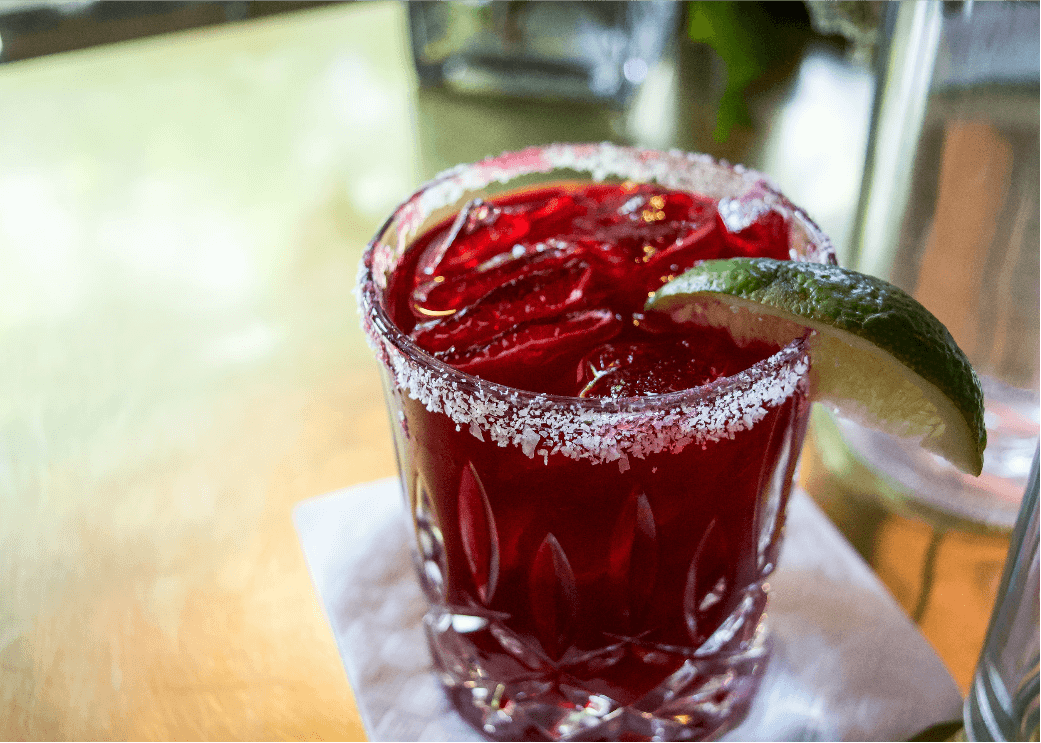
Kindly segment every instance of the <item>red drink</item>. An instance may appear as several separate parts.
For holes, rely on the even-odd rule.
[[[402,475],[417,536],[421,580],[432,606],[425,621],[436,667],[464,716],[492,737],[697,738],[719,733],[745,710],[766,663],[764,579],[774,567],[783,515],[806,420],[806,353],[799,342],[782,349],[757,342],[739,347],[725,332],[699,329],[641,313],[647,293],[700,259],[744,254],[788,257],[794,245],[829,252],[827,244],[791,238],[794,214],[785,201],[766,209],[761,198],[745,202],[625,182],[528,190],[489,202],[464,200],[461,211],[418,233],[418,239],[376,242],[366,259],[372,280],[363,282],[363,304],[385,366]],[[546,158],[548,148],[490,161],[500,168],[534,152]],[[409,223],[409,206],[430,198],[427,190],[402,207],[398,220]],[[610,156],[671,157],[609,148]],[[710,161],[696,160],[697,167],[734,174]],[[721,209],[744,219],[723,219]]]
[[[592,184],[540,189],[491,202],[474,199],[459,214],[425,233],[408,251],[390,279],[388,301],[394,322],[428,353],[462,371],[492,381],[535,392],[584,397],[624,397],[670,392],[698,386],[744,369],[780,350],[759,344],[739,348],[725,331],[702,329],[695,332],[664,317],[646,317],[641,310],[649,294],[699,260],[744,255],[788,258],[788,230],[779,212],[766,212],[740,233],[731,233],[718,214],[715,200],[654,185],[628,182],[614,185]]]

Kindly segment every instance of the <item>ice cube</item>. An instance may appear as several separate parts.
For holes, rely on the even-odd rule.
[[[473,199],[463,207],[447,231],[427,247],[417,264],[416,271],[417,283],[472,268],[500,252],[507,252],[519,241],[523,239],[529,228],[529,220],[520,214],[508,220],[499,220],[503,207],[485,202],[481,199]]]
[[[555,318],[589,305],[592,298],[587,291],[593,272],[589,263],[580,259],[569,258],[561,264],[525,271],[515,278],[493,288],[477,300],[455,313],[416,324],[411,336],[424,349],[431,352],[445,351],[452,347],[464,348],[486,344],[494,338],[524,323]]]
[[[517,279],[526,272],[537,271],[547,271],[561,266],[578,254],[579,248],[559,241],[548,243],[537,243],[533,245],[516,244],[509,252],[499,254],[468,272],[458,273],[448,277],[439,275],[418,285],[412,293],[412,311],[417,318],[426,319],[440,317],[457,312],[474,303],[494,289]]]
[[[659,394],[704,384],[718,376],[710,364],[693,356],[689,341],[682,339],[617,344],[605,344],[593,350],[580,362],[578,377],[580,388],[579,397],[608,397],[619,398]]]
[[[713,328],[687,328],[683,335],[661,334],[639,341],[603,344],[586,355],[579,364],[576,376],[580,397],[633,397],[667,393],[700,386],[743,370],[774,353],[778,349],[770,344],[757,342],[745,347],[738,347],[725,330]]]
[[[719,220],[722,227],[727,251],[726,257],[739,256],[766,257],[789,260],[789,229],[787,220],[783,214],[759,201],[745,201],[734,199],[722,200],[719,205]]]
[[[532,322],[510,330],[492,339],[488,343],[470,346],[461,350],[454,349],[434,354],[440,359],[465,372],[496,382],[521,386],[533,368],[547,367],[576,348],[584,348],[609,340],[617,335],[623,327],[623,320],[612,311],[605,309],[592,309],[572,313],[546,322]],[[541,387],[553,387],[551,379]]]

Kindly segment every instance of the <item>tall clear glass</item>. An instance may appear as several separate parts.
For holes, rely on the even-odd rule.
[[[941,520],[1008,532],[1015,520],[1038,437],[1041,322],[1039,311],[1039,230],[1041,37],[1039,3],[923,2],[886,4],[885,44],[851,260],[853,268],[886,278],[915,297],[946,325],[980,376],[985,398],[988,444],[981,478],[962,474],[939,457],[848,421],[838,423],[852,450],[892,485],[895,494],[932,512]]]
[[[974,741],[1037,741],[1041,732],[1041,651],[1039,607],[1041,573],[1039,549],[1039,454],[1036,450],[1027,487],[1013,534],[1003,576],[984,645],[965,706],[964,716],[967,739]]]
[[[415,239],[459,210],[468,200],[556,183],[600,180],[652,182],[721,199],[720,211],[751,214],[774,208],[788,218],[792,259],[834,262],[832,246],[811,221],[757,173],[695,155],[635,150],[604,144],[539,147],[452,169],[422,188],[395,211],[367,249],[359,284],[363,324],[381,365],[404,491],[415,532],[417,571],[430,606],[424,621],[437,673],[463,716],[492,738],[692,740],[716,735],[740,721],[761,678],[768,656],[765,580],[775,567],[790,487],[807,420],[808,355],[801,339],[742,372],[695,389],[641,398],[585,399],[531,393],[475,378],[433,359],[393,325],[386,305],[388,278]]]

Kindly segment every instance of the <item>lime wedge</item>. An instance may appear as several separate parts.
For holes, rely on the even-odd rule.
[[[986,438],[982,389],[971,365],[944,325],[912,297],[886,281],[836,266],[760,258],[737,258],[706,261],[666,284],[647,300],[646,310],[667,313],[677,320],[728,328],[737,340],[762,339],[783,343],[810,333],[812,399],[833,406],[846,416],[901,437],[914,439],[964,472],[980,475]]]

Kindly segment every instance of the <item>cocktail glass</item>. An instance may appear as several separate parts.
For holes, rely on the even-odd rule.
[[[436,672],[463,716],[492,738],[692,740],[717,735],[742,719],[770,655],[765,619],[769,575],[776,565],[786,506],[808,415],[809,358],[801,338],[741,372],[694,389],[647,397],[584,399],[526,392],[470,376],[429,356],[392,322],[386,295],[389,277],[415,238],[456,213],[467,201],[564,182],[615,181],[651,182],[716,198],[727,224],[753,219],[772,208],[789,222],[792,260],[834,262],[832,246],[813,223],[757,173],[698,155],[637,150],[602,144],[537,147],[450,170],[423,187],[394,212],[366,251],[358,286],[363,324],[381,365],[404,493],[414,532],[419,579],[430,605],[424,622]]]

